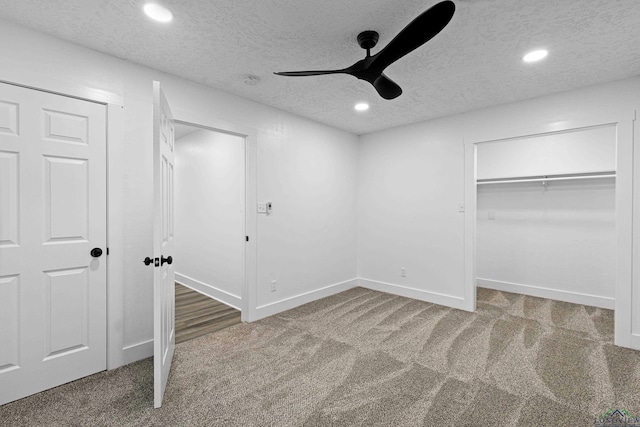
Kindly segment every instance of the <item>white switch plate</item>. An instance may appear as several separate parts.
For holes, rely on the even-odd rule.
[[[495,216],[496,212],[494,211],[488,211],[488,220],[495,220]]]
[[[267,203],[265,202],[259,202],[257,205],[257,213],[266,213],[267,211]]]
[[[277,287],[276,285],[277,281],[276,280],[272,280],[270,284],[271,285],[270,290],[271,292],[275,292],[277,291]]]
[[[402,267],[401,268],[401,277],[406,277],[406,268]]]
[[[461,213],[465,212],[465,207],[464,203],[459,203],[458,208],[458,212],[462,212]]]

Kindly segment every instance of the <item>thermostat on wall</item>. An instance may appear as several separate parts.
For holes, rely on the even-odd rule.
[[[257,213],[263,213],[268,215],[271,213],[272,207],[272,203],[270,202],[259,202],[257,205]]]

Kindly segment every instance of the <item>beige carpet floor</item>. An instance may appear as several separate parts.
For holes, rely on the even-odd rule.
[[[613,346],[613,315],[612,311],[506,293],[479,289],[478,313],[470,313],[368,290],[356,288],[251,324],[241,324],[178,345],[162,409],[152,409],[152,364],[150,359],[96,375],[0,407],[0,424],[58,426],[121,425],[298,426],[594,426],[594,418],[615,407],[640,415],[640,352]]]

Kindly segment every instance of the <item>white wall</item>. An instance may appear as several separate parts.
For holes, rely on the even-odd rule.
[[[258,155],[258,199],[274,201],[274,216],[258,220],[258,305],[266,307],[260,314],[267,314],[327,292],[317,290],[356,278],[356,220],[357,136],[269,107],[107,55],[68,43],[5,21],[0,21],[0,45],[3,55],[0,65],[0,79],[9,75],[38,76],[44,73],[66,85],[81,85],[121,95],[124,99],[124,140],[119,146],[110,146],[115,199],[111,201],[122,207],[117,219],[123,224],[120,236],[124,242],[122,247],[110,247],[110,261],[123,263],[123,319],[109,319],[122,328],[124,353],[111,359],[111,366],[149,356],[152,350],[152,270],[141,262],[152,253],[152,80],[161,81],[176,117],[206,115],[228,123],[255,129],[257,134]],[[278,277],[278,292],[270,293],[268,280],[272,277]]]
[[[283,308],[297,306],[296,299],[278,303],[282,297],[299,295],[303,289],[308,292],[325,289],[321,292],[308,294],[298,301],[309,301],[333,291],[325,288],[330,285],[341,284],[337,289],[345,289],[356,285],[357,271],[357,159],[358,153],[357,138],[346,138],[342,132],[335,131],[333,135],[323,135],[300,121],[296,126],[290,126],[286,132],[262,134],[259,140],[262,147],[258,155],[258,200],[272,202],[273,208],[271,215],[258,215],[258,245],[261,262],[258,266],[258,312],[260,316],[272,314]],[[272,293],[268,285],[272,280],[276,280],[278,292]]]
[[[458,212],[458,204],[464,202],[465,141],[484,141],[531,133],[553,132],[569,122],[622,112],[630,118],[640,101],[640,77],[624,80],[511,104],[499,106],[369,134],[361,137],[359,167],[359,253],[358,260],[361,283],[365,286],[468,309],[472,308],[473,293],[465,293],[464,272],[464,214]],[[406,279],[400,276],[400,267],[406,267]]]
[[[244,267],[243,256],[245,244],[244,221],[245,161],[244,138],[219,132],[201,130],[176,140],[175,183],[175,257],[176,280],[236,308],[240,309]]]
[[[464,269],[463,260],[463,214],[458,212],[458,203],[463,202],[464,174],[463,146],[455,128],[447,125],[432,127],[422,124],[365,135],[361,138],[359,173],[359,275],[364,286],[461,308],[463,300],[462,286]],[[401,277],[401,268],[406,268],[406,277]]]

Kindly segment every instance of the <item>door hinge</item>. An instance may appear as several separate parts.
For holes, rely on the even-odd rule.
[[[249,236],[245,236],[246,243],[247,242],[249,241]]]

